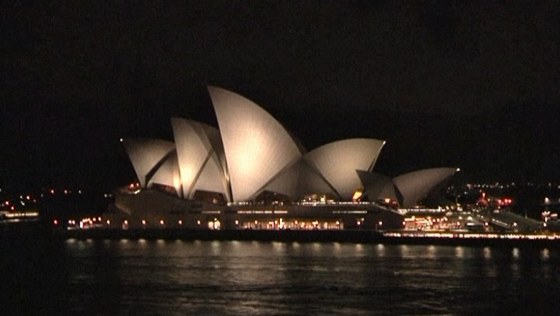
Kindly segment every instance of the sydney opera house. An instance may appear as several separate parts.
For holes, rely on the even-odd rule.
[[[277,120],[255,103],[237,94],[218,87],[208,87],[219,128],[183,118],[171,118],[174,142],[157,139],[123,139],[122,142],[139,181],[117,192],[112,210],[104,215],[104,220],[111,227],[149,228],[180,227],[195,229],[375,229],[401,228],[403,220],[399,208],[412,208],[427,195],[432,188],[455,173],[456,168],[441,168],[420,170],[392,178],[372,172],[385,141],[375,139],[359,138],[335,141],[308,151]]]

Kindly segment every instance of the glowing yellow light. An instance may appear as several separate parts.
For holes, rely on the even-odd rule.
[[[362,197],[363,193],[361,190],[356,190],[358,191],[355,191],[353,195],[352,200],[355,200],[353,201],[360,199]]]

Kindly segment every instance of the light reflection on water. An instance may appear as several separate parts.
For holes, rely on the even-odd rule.
[[[243,314],[432,314],[466,314],[514,312],[548,313],[553,311],[554,294],[560,290],[559,255],[558,250],[545,250],[427,246],[336,243],[303,243],[220,241],[148,241],[144,240],[96,241],[69,240],[65,244],[70,312],[84,312],[96,314],[158,314],[173,315],[196,314],[234,315]]]

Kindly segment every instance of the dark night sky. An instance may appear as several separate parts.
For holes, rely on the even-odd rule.
[[[266,109],[299,137],[308,150],[331,141],[349,137],[372,137],[388,140],[375,170],[394,176],[415,169],[442,166],[458,166],[472,179],[560,181],[560,61],[560,4],[556,1],[519,1],[514,3],[491,1],[292,1],[180,1],[115,1],[104,6],[93,1],[6,1],[2,13],[2,87],[1,92],[0,185],[15,188],[61,185],[110,188],[134,179],[132,168],[118,141],[119,137],[159,137],[171,139],[170,117],[179,116],[216,124],[205,85],[212,84],[240,93]]]

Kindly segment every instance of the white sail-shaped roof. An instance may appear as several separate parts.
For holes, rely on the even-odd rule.
[[[381,140],[360,138],[337,141],[327,144],[313,150],[304,156],[305,161],[318,170],[336,191],[338,196],[343,199],[351,199],[356,190],[362,187],[361,182],[356,170],[372,170],[381,149],[385,142]]]
[[[291,197],[298,197],[298,179],[300,171],[300,167],[301,161],[297,161],[297,162],[288,167],[284,170],[277,174],[263,189],[263,191],[269,191],[282,194]]]
[[[123,144],[135,171],[141,186],[145,187],[153,174],[154,174],[160,165],[164,163],[164,158],[172,152],[175,148],[174,143],[157,139],[123,139]]]
[[[335,196],[339,196],[336,191],[315,168],[309,165],[304,159],[301,159],[277,175],[270,183],[265,186],[264,190],[279,193],[293,197],[303,197],[312,194],[325,194]]]
[[[193,197],[197,190],[200,190],[222,193],[227,201],[232,201],[226,159],[220,133],[218,129],[209,125],[197,122],[193,122],[193,126],[203,140],[212,146],[213,153],[208,158],[195,185],[192,190]]]
[[[452,168],[433,168],[431,169],[426,169],[415,171],[401,175],[393,179],[394,184],[402,195],[401,207],[408,208],[415,205],[422,199],[438,184],[458,171],[460,169]]]
[[[174,188],[178,196],[180,196],[181,188],[181,182],[178,162],[177,155],[173,153],[167,155],[163,163],[155,172],[149,181],[147,187],[151,187],[151,185],[155,183],[165,185]]]
[[[214,128],[205,124],[189,120],[178,118],[172,118],[172,124],[176,146],[182,187],[182,193],[185,198],[192,198],[197,190],[217,192],[224,194],[226,200],[229,197],[225,175],[219,156],[219,152],[223,152],[220,141],[214,138],[219,137],[219,132]],[[214,148],[218,146],[218,152]]]
[[[227,201],[249,201],[265,190],[296,198],[313,194],[324,194],[344,200],[350,200],[357,189],[363,189],[371,200],[382,198],[396,198],[402,207],[410,207],[426,196],[433,187],[457,170],[452,168],[440,168],[415,171],[392,179],[371,172],[385,142],[380,140],[361,138],[342,140],[324,145],[308,153],[298,144],[285,128],[268,113],[253,102],[235,93],[216,87],[208,87],[220,129],[198,122],[177,118],[172,119],[175,144],[167,141],[154,139],[127,139],[123,142],[141,186],[145,188],[157,184],[173,187],[181,198],[194,199],[197,191],[206,191],[222,193]]]
[[[326,194],[334,196],[338,196],[338,194],[331,184],[322,176],[320,172],[315,169],[315,167],[311,166],[303,159],[300,164],[300,170],[298,180],[298,196],[305,196],[311,194]]]
[[[391,178],[377,173],[359,170],[357,172],[364,187],[364,194],[372,201],[388,198],[390,199],[399,200],[397,197],[397,193],[393,182]]]
[[[281,171],[301,156],[300,150],[292,138],[282,125],[263,109],[251,101],[235,93],[216,87],[208,87],[214,107],[221,134],[227,161],[227,167],[234,201],[246,201],[252,198]]]

